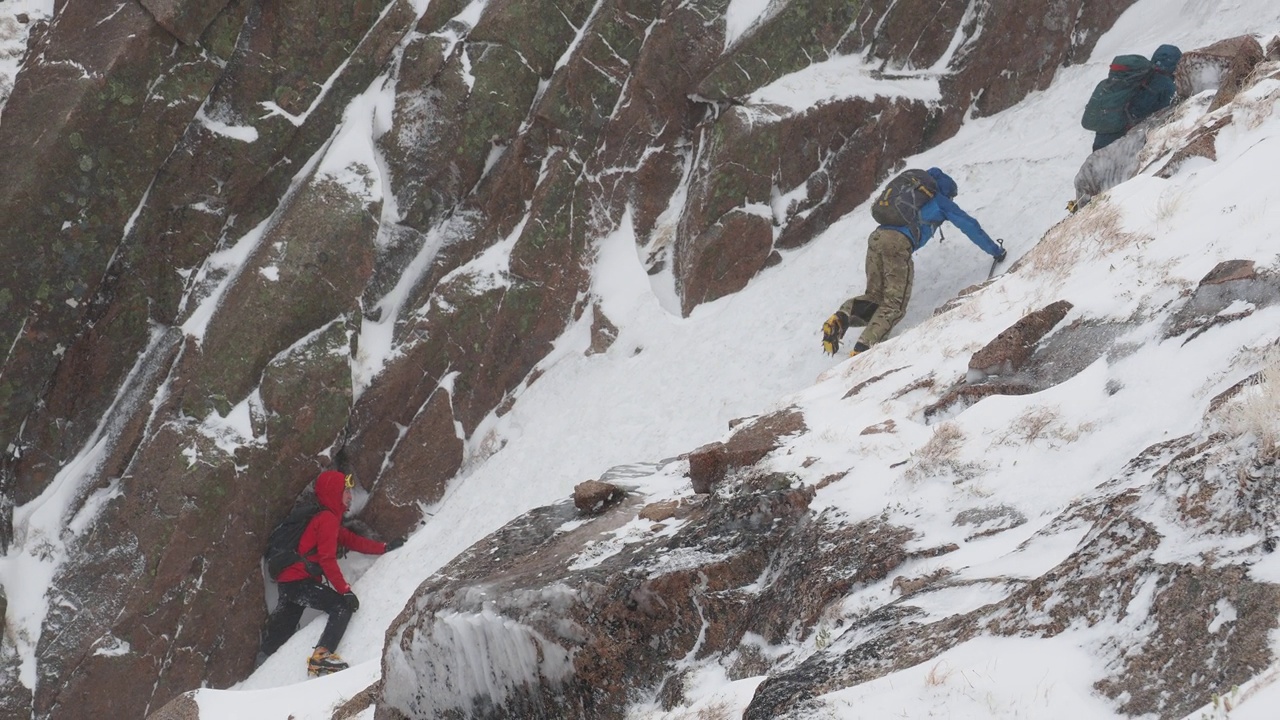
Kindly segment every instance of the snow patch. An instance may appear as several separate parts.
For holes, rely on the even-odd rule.
[[[257,129],[248,125],[236,125],[211,116],[208,112],[207,104],[200,107],[196,115],[196,121],[214,134],[247,143],[255,142],[259,138]]]

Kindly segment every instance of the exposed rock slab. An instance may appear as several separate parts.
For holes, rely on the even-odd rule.
[[[1221,263],[1211,270],[1200,282],[1189,298],[1169,319],[1164,330],[1164,337],[1171,338],[1190,333],[1184,342],[1188,342],[1213,327],[1246,317],[1260,309],[1280,301],[1280,281],[1273,272],[1258,270],[1252,261],[1234,260]]]
[[[752,466],[769,453],[779,447],[783,436],[803,431],[805,427],[802,413],[792,409],[778,412],[755,420],[742,426],[725,442],[714,442],[696,449],[689,454],[690,476],[695,493],[708,493],[732,471]]]
[[[1040,341],[1063,320],[1073,306],[1069,301],[1059,300],[1020,319],[972,356],[969,363],[969,380],[984,379],[989,376],[1009,376],[1021,371],[1030,359]]]
[[[389,631],[378,718],[451,716],[598,718],[622,718],[635,688],[648,688],[677,702],[683,696],[677,664],[691,652],[703,657],[733,650],[748,631],[776,643],[798,623],[804,625],[854,584],[882,578],[910,556],[901,546],[911,534],[873,520],[856,527],[833,526],[807,512],[813,489],[792,486],[780,476],[760,476],[694,507],[674,532],[611,541],[614,531],[634,518],[637,504],[627,501],[566,532],[558,529],[577,515],[568,503],[541,509],[519,519],[476,546],[419,588],[416,598]],[[474,653],[461,654],[463,641],[510,655],[519,646],[524,660],[496,677],[495,692],[467,684]],[[761,573],[767,566],[769,581],[760,586]]]

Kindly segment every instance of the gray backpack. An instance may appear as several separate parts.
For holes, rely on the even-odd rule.
[[[918,239],[921,209],[938,193],[937,184],[933,177],[923,170],[917,169],[908,169],[897,176],[886,186],[872,206],[872,217],[882,225],[910,227]]]

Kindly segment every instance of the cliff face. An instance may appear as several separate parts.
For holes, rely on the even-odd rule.
[[[230,685],[250,670],[263,605],[257,559],[267,532],[321,465],[335,463],[354,471],[370,494],[364,520],[388,535],[407,532],[460,468],[464,444],[485,417],[510,405],[567,324],[590,308],[588,266],[596,243],[629,213],[651,271],[672,273],[683,311],[740,289],[784,248],[801,246],[865,198],[900,159],[952,136],[967,113],[994,114],[1048,83],[1057,66],[1080,59],[1128,3],[1069,0],[783,2],[757,27],[726,46],[725,2],[493,0],[479,8],[461,0],[362,0],[353,3],[150,0],[113,5],[67,0],[30,35],[28,52],[0,118],[0,347],[8,348],[0,368],[0,546],[66,550],[50,586],[50,608],[36,650],[35,692],[16,682],[17,658],[5,654],[3,714],[39,717],[140,716],[193,687]],[[752,100],[753,92],[819,58],[858,53],[883,77],[940,70],[935,99],[841,98],[799,111]],[[63,501],[59,522],[14,524],[14,509],[54,495]],[[360,342],[375,330],[390,338],[378,364]],[[220,439],[232,416],[245,417],[231,453]]]

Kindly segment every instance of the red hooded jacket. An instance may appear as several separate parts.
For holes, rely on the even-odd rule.
[[[337,552],[340,545],[365,554],[377,555],[386,553],[386,544],[359,535],[342,526],[342,517],[345,511],[343,500],[345,477],[343,473],[336,471],[326,471],[321,473],[315,481],[314,492],[322,508],[311,520],[302,535],[297,548],[299,554],[319,564],[332,587],[339,593],[350,592],[350,587],[343,576],[337,561]],[[308,573],[303,562],[297,562],[281,571],[277,578],[277,582],[288,582],[315,578]]]

